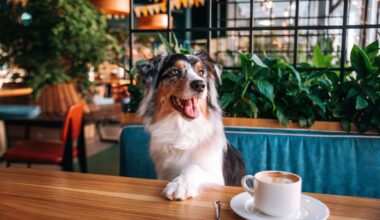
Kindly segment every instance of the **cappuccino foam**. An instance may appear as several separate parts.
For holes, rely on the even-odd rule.
[[[293,175],[279,172],[276,172],[272,173],[266,173],[260,176],[259,179],[264,182],[282,184],[290,184],[298,181],[298,177],[297,177]]]

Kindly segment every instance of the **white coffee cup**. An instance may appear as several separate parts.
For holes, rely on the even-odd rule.
[[[300,209],[302,185],[302,178],[292,173],[280,171],[263,171],[255,174],[255,176],[247,175],[242,178],[242,186],[248,193],[254,197],[254,206],[260,211],[270,216],[283,217],[292,215],[297,213]],[[252,182],[254,186],[250,187],[247,183],[248,181]]]

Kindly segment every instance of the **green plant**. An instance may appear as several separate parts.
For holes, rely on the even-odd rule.
[[[91,65],[96,66],[101,62],[107,59],[114,60],[119,51],[116,41],[106,31],[106,18],[93,6],[88,1],[84,0],[77,1],[73,0],[59,0],[55,1],[43,0],[28,0],[26,6],[16,5],[10,3],[0,4],[0,48],[4,52],[0,63],[8,63],[13,66],[17,66],[27,71],[25,82],[34,89],[34,96],[36,97],[44,86],[73,80],[77,81],[81,92],[86,96],[91,84],[88,80],[87,74]],[[27,23],[20,22],[20,18],[24,12],[31,15],[31,21]]]
[[[173,33],[172,32],[173,42],[174,40],[173,44],[170,44],[168,40],[160,33],[157,33],[161,41],[165,46],[166,50],[169,55],[174,54],[179,54],[177,53],[184,54],[193,54],[195,51],[191,48],[185,48],[180,44],[179,43],[177,38],[175,34]]]
[[[289,120],[297,121],[303,127],[307,127],[313,124],[316,117],[322,117],[326,111],[326,107],[320,98],[311,93],[309,84],[313,83],[311,78],[308,85],[302,81],[300,73],[288,63],[278,58],[268,58],[260,59],[254,54],[248,54],[240,53],[242,68],[242,74],[235,74],[231,72],[224,72],[222,75],[222,85],[219,90],[221,97],[221,105],[227,115],[232,116],[238,116],[270,118],[277,118],[282,125],[286,126]]]
[[[352,67],[355,71],[345,75],[344,80],[337,89],[336,93],[332,96],[333,112],[334,117],[340,119],[344,128],[349,131],[351,127],[349,123],[353,122],[360,132],[363,132],[372,129],[376,130],[380,133],[380,66],[379,41],[375,41],[363,49],[362,49],[356,45],[352,48],[350,56]]]
[[[301,127],[310,127],[315,120],[336,121],[341,121],[343,128],[349,132],[352,122],[361,133],[371,129],[377,130],[380,134],[380,65],[379,42],[375,41],[363,49],[355,45],[351,53],[351,60],[353,71],[346,71],[343,75],[338,71],[333,71],[328,68],[333,66],[332,55],[322,51],[318,44],[314,47],[313,64],[305,63],[300,64],[303,68],[321,67],[322,70],[307,71],[299,72],[286,61],[279,58],[264,57],[260,58],[254,54],[240,53],[241,71],[223,71],[222,76],[222,84],[219,88],[220,100],[225,115],[235,117],[272,118],[276,119],[285,127],[290,120],[299,123]],[[166,45],[168,54],[181,53],[181,47],[175,38],[173,46],[160,34],[161,41]]]
[[[328,54],[323,53],[323,52],[320,47],[318,43],[314,46],[313,53],[313,66],[316,67],[331,67],[333,66],[332,61],[333,61],[333,57],[331,53],[326,53]]]

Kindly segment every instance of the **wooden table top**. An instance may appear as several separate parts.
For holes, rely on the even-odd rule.
[[[10,89],[0,89],[0,97],[7,97],[18,96],[29,95],[33,92],[32,88],[14,88]]]
[[[203,219],[214,219],[215,214],[212,202],[218,200],[223,201],[221,219],[241,219],[230,209],[229,202],[233,196],[243,191],[241,187],[227,187],[205,188],[199,197],[183,201],[169,201],[160,196],[162,190],[166,183],[166,181],[141,179],[123,177],[41,170],[31,169],[9,168],[0,170],[0,219],[54,219],[58,218],[73,219]],[[330,219],[379,219],[380,213],[380,199],[373,199],[319,194],[305,193],[325,203],[330,209]]]

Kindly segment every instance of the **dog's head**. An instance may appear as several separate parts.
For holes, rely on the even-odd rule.
[[[163,56],[158,56],[137,65],[137,70],[144,86],[144,98],[140,105],[139,113],[146,118],[150,118],[154,120],[158,120],[172,113],[176,113],[188,120],[196,119],[202,114],[207,117],[210,108],[216,111],[220,112],[216,88],[216,84],[220,83],[221,66],[217,64],[205,53],[199,53],[195,55],[188,55],[178,54]]]

